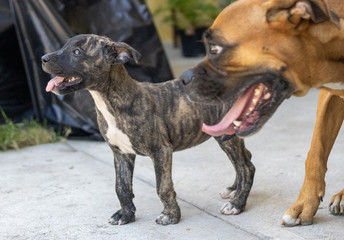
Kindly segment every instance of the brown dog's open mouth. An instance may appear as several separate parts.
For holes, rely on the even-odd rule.
[[[251,131],[256,126],[265,110],[271,108],[271,105],[274,105],[274,96],[273,83],[269,81],[266,82],[255,84],[244,91],[238,98],[231,109],[229,111],[218,124],[211,126],[204,124],[202,128],[203,132],[213,136],[220,136],[225,134],[232,135],[236,133],[240,135],[245,135]]]
[[[80,83],[83,80],[79,77],[61,77],[57,76],[55,77],[49,81],[46,87],[46,91],[49,92],[56,88],[60,89],[72,86]]]

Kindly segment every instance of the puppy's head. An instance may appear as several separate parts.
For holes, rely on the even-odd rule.
[[[123,64],[132,59],[137,63],[140,55],[137,51],[125,43],[119,42],[113,42],[110,38],[89,34],[84,34],[82,35],[78,35],[68,40],[66,44],[58,51],[46,54],[42,58],[42,67],[45,72],[55,76],[47,85],[46,91],[51,91],[57,94],[67,94],[79,90],[92,88],[108,77],[113,66],[117,64]]]
[[[191,99],[198,102],[211,103],[223,103],[233,106],[220,123],[213,127],[205,126],[204,130],[211,135],[236,134],[240,136],[246,136],[256,132],[262,127],[284,100],[292,95],[302,96],[306,94],[310,88],[320,87],[328,81],[337,81],[342,78],[344,71],[340,65],[344,55],[344,46],[339,29],[344,22],[337,16],[344,16],[344,9],[341,1],[314,0],[239,0],[229,6],[221,12],[212,25],[204,34],[204,41],[207,51],[207,55],[204,61],[194,68],[185,73],[182,77],[187,84],[187,89]],[[326,5],[327,2],[337,2],[337,7],[333,5]]]

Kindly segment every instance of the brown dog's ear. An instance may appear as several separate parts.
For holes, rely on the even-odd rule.
[[[329,16],[331,21],[335,24],[338,29],[340,29],[340,18],[343,18],[344,16],[344,4],[342,0],[323,0],[327,8],[328,16]]]
[[[337,28],[340,28],[340,18],[330,9],[335,7],[336,3],[343,5],[343,4],[336,0],[313,0],[297,1],[287,0],[283,1],[282,6],[280,0],[275,0],[277,1],[272,2],[278,2],[281,4],[273,6],[268,12],[267,15],[267,22],[273,23],[277,26],[279,25],[278,23],[284,22],[287,20],[299,30],[303,29],[308,25],[308,21],[301,21],[304,20],[308,20],[314,23],[320,23],[329,20],[334,23]],[[344,7],[338,5],[339,9]]]
[[[329,17],[327,14],[326,9],[323,8],[319,5],[314,2],[310,1],[300,1],[296,3],[294,7],[290,9],[290,21],[294,23],[298,23],[301,19],[312,20],[312,22],[316,23],[320,23],[325,21],[329,19]]]
[[[301,18],[306,19],[311,19],[315,23],[320,23],[329,20],[334,23],[337,28],[340,29],[340,18],[335,12],[339,13],[344,11],[344,6],[342,0],[313,0],[309,1],[303,1],[297,2],[294,8],[290,10],[291,15],[300,15]],[[342,15],[344,14],[339,14]]]
[[[133,48],[126,44],[127,43],[119,42],[109,42],[105,44],[104,51],[105,56],[107,61],[112,64],[120,63],[123,64],[127,62],[131,59],[135,61],[137,64],[141,56],[141,54]]]

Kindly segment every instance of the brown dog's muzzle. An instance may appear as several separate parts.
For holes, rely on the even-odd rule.
[[[267,69],[260,69],[255,72],[233,73],[223,74],[212,69],[207,63],[203,62],[193,68],[183,73],[180,77],[185,85],[190,100],[204,104],[223,104],[227,105],[231,108],[223,118],[219,119],[219,123],[213,126],[203,125],[203,131],[214,136],[220,136],[224,134],[231,135],[235,134],[239,136],[248,136],[258,131],[286,98],[290,97],[294,89],[281,75],[281,73]]]
[[[194,81],[194,74],[192,70],[190,69],[186,71],[181,74],[180,78],[182,81],[184,85],[188,85],[193,79]]]

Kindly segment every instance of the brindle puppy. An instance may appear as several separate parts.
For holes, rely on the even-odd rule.
[[[132,200],[134,196],[132,189],[132,183],[135,155],[137,154],[151,157],[155,168],[157,192],[164,206],[162,214],[156,218],[156,223],[165,225],[178,222],[181,216],[180,209],[177,203],[171,175],[172,152],[185,149],[200,144],[211,137],[201,131],[202,123],[215,124],[228,109],[226,106],[209,107],[191,102],[187,99],[182,81],[178,79],[159,84],[140,83],[132,79],[128,74],[123,64],[132,58],[136,63],[140,54],[128,45],[123,43],[113,42],[108,38],[95,35],[79,35],[70,39],[61,50],[42,56],[42,64],[45,71],[56,76],[48,84],[46,90],[59,94],[67,94],[82,89],[88,89],[94,99],[97,111],[99,130],[113,151],[116,174],[116,191],[122,208],[114,213],[108,221],[112,224],[122,225],[135,220],[135,207]],[[222,207],[221,212],[225,214],[238,214],[244,209],[253,181],[255,169],[250,160],[252,154],[245,148],[243,140],[235,137],[222,136],[215,138],[231,160],[237,172],[235,183],[222,193],[222,197],[231,199]]]

